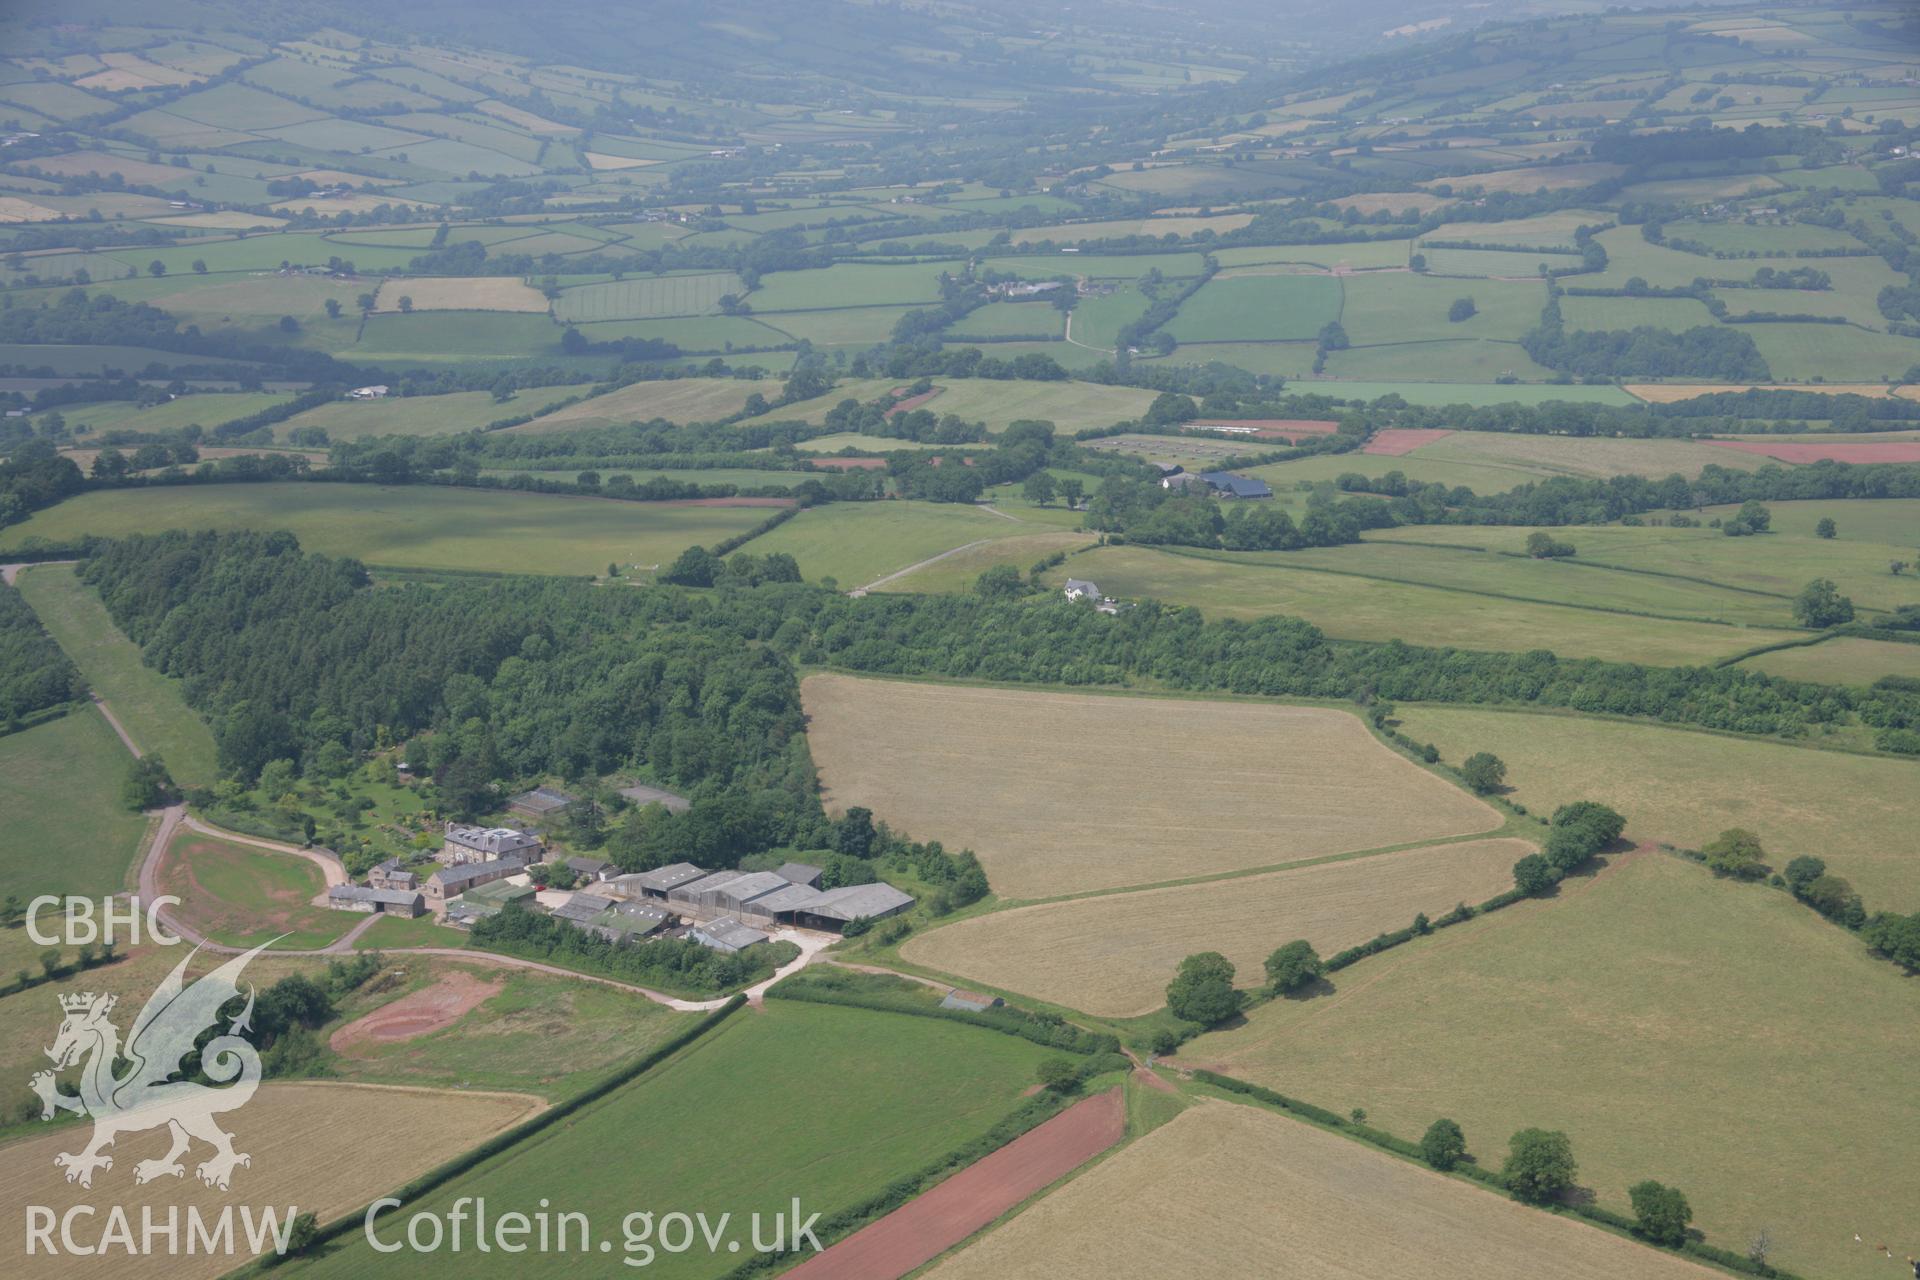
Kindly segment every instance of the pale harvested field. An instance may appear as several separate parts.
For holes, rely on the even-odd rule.
[[[731,379],[677,379],[639,382],[582,401],[509,430],[526,433],[575,429],[583,426],[661,419],[679,423],[716,420],[738,412],[757,389],[764,395],[765,389],[750,381]]]
[[[18,197],[8,196],[0,196],[0,223],[34,222],[50,220],[60,217],[59,212]]]
[[[1433,179],[1414,184],[1423,187],[1451,181],[1456,191],[1479,187],[1488,192],[1532,192],[1538,189],[1556,190],[1583,187],[1616,177],[1625,172],[1625,166],[1601,162],[1589,162],[1543,168],[1531,167],[1472,174],[1450,179]]]
[[[185,1255],[185,1208],[196,1205],[205,1218],[227,1205],[316,1212],[322,1222],[358,1207],[539,1110],[541,1101],[526,1095],[305,1082],[264,1084],[254,1100],[219,1119],[253,1163],[235,1170],[229,1192],[206,1188],[196,1178],[193,1167],[209,1153],[202,1143],[184,1160],[186,1175],[135,1185],[134,1164],[167,1152],[165,1129],[124,1136],[116,1147],[113,1169],[97,1173],[90,1191],[67,1183],[52,1159],[57,1152],[76,1150],[86,1140],[87,1126],[70,1126],[7,1145],[0,1171],[0,1254],[17,1260],[25,1255],[25,1205],[47,1206],[57,1214],[78,1203],[99,1206],[99,1216],[76,1222],[80,1239],[104,1229],[108,1205],[122,1206],[139,1237],[142,1208],[149,1206],[162,1224],[171,1205],[181,1209],[182,1253],[131,1257],[117,1250],[107,1257],[35,1256],[29,1273],[37,1280],[112,1276],[116,1280],[190,1280],[221,1275],[242,1262],[244,1255]],[[378,1115],[377,1126],[341,1124],[342,1114]],[[236,1209],[235,1235],[243,1234]]]
[[[801,685],[811,745],[831,811],[862,804],[904,833],[976,851],[1001,898],[1028,899],[1163,882],[1489,830],[1502,824],[1493,809],[1386,749],[1350,713],[1322,708],[974,688],[815,675]]]
[[[380,287],[376,297],[376,311],[399,312],[399,297],[410,297],[414,311],[445,310],[474,310],[543,313],[549,309],[549,302],[543,294],[516,277],[430,278],[387,280]]]
[[[1258,1276],[1272,1280],[1373,1280],[1396,1276],[1467,1280],[1701,1280],[1720,1274],[1568,1219],[1556,1217],[1253,1106],[1211,1101],[1192,1107],[935,1268],[930,1280],[1104,1280],[1117,1276],[1151,1276],[1159,1280],[1215,1280],[1223,1276]]]
[[[1494,839],[1438,846],[1192,885],[1043,904],[969,919],[914,938],[902,951],[906,959],[1002,989],[1015,991],[1100,1016],[1129,1017],[1151,1013],[1164,1003],[1164,988],[1184,955],[1217,949],[1236,965],[1241,986],[1264,982],[1263,961],[1281,943],[1304,937],[1324,956],[1409,924],[1420,911],[1437,918],[1461,901],[1476,904],[1512,886],[1511,866],[1535,846],[1518,839]]]
[[[532,133],[541,134],[569,134],[580,132],[577,127],[556,122],[527,111],[493,99],[487,99],[474,104],[477,110],[516,125]]]
[[[1642,384],[1625,384],[1624,391],[1644,401],[1661,404],[1672,403],[1723,392],[1740,392],[1751,389],[1804,391],[1830,395],[1853,394],[1883,398],[1892,393],[1887,385],[1876,383],[1774,384]]]
[[[583,153],[590,167],[595,170],[618,170],[645,167],[660,163],[656,160],[610,155],[588,151]]]

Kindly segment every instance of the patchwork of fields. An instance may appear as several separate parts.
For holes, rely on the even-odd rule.
[[[1560,890],[1560,900],[1519,905],[1389,953],[1335,979],[1328,997],[1264,1004],[1243,1028],[1207,1034],[1179,1055],[1337,1111],[1365,1106],[1371,1123],[1412,1141],[1440,1115],[1454,1118],[1483,1166],[1503,1159],[1507,1135],[1529,1125],[1565,1130],[1579,1164],[1578,1182],[1614,1211],[1627,1212],[1626,1186],[1648,1177],[1683,1188],[1708,1239],[1736,1249],[1763,1227],[1777,1241],[1777,1261],[1796,1270],[1850,1280],[1887,1274],[1886,1258],[1853,1242],[1903,1238],[1898,1205],[1920,1192],[1902,1137],[1920,1123],[1907,1063],[1920,994],[1847,935],[1777,892],[1714,878],[1704,869],[1649,851]],[[1808,1081],[1842,1081],[1846,1088],[1807,1088]]]

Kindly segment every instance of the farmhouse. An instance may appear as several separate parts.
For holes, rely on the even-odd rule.
[[[1163,475],[1159,484],[1165,490],[1186,492],[1198,487],[1204,490],[1208,489],[1206,482],[1198,475],[1193,473],[1180,472],[1172,474]]]
[[[690,802],[686,797],[658,788],[642,784],[635,784],[621,789],[619,794],[636,806],[643,807],[649,804],[658,803],[671,813],[681,813],[690,809]]]
[[[405,868],[397,856],[379,864],[370,870],[367,881],[371,888],[389,890],[411,891],[419,889],[418,876],[412,871]]]
[[[687,934],[691,939],[714,950],[730,954],[769,940],[769,935],[730,917],[724,917],[692,927]]]
[[[1201,473],[1200,478],[1220,497],[1232,499],[1269,499],[1273,497],[1273,492],[1266,482],[1253,477],[1239,475],[1235,473],[1216,471]]]
[[[376,384],[354,389],[348,393],[348,398],[356,400],[369,400],[387,397],[390,388],[383,384]]]
[[[542,847],[541,841],[530,833],[506,827],[484,828],[448,823],[445,829],[442,847],[435,856],[444,865],[453,866],[486,861],[508,856],[518,857],[525,861],[534,861]]]
[[[469,862],[443,868],[434,872],[425,883],[424,892],[428,905],[439,906],[471,889],[523,872],[526,864],[518,856],[508,856],[488,861]]]
[[[509,811],[524,817],[535,819],[550,817],[560,813],[575,802],[575,798],[557,789],[541,786],[515,796],[508,804]]]
[[[353,885],[337,885],[330,888],[328,894],[328,906],[334,909],[367,913],[380,913],[410,918],[419,916],[425,909],[422,894],[415,890],[385,889]]]
[[[1103,598],[1096,584],[1090,581],[1068,578],[1064,586],[1064,595],[1068,600],[1077,602],[1085,600],[1099,601]]]
[[[639,873],[618,876],[609,881],[609,888],[615,895],[627,898],[642,898],[665,901],[672,891],[707,876],[707,871],[690,863],[682,862]]]

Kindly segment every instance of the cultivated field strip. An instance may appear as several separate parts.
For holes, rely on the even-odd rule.
[[[1182,957],[1204,950],[1218,950],[1236,965],[1243,986],[1261,982],[1261,962],[1275,947],[1299,937],[1310,941],[1323,956],[1408,924],[1418,912],[1437,918],[1460,902],[1478,903],[1511,886],[1511,865],[1535,847],[1523,840],[1502,838],[1442,845],[1184,886],[1110,894],[1026,907],[973,918],[914,938],[902,951],[905,959],[997,988],[1014,991],[1100,1016],[1127,1017],[1149,1014],[1164,1004],[1164,989]]]
[[[1269,1280],[1375,1280],[1389,1275],[1448,1280],[1707,1280],[1717,1273],[1565,1218],[1549,1215],[1306,1125],[1244,1104],[1213,1102],[1197,1105],[1047,1197],[929,1273],[933,1280],[1102,1280],[1115,1276],[1152,1276],[1160,1280],[1214,1280],[1223,1275],[1259,1276]]]
[[[1323,708],[1016,691],[816,675],[802,682],[812,746],[830,811],[862,804],[903,832],[976,851],[1002,898],[1029,899],[1156,883],[1491,830],[1502,821],[1491,808],[1392,753],[1349,713]]]
[[[37,1280],[67,1280],[111,1274],[129,1280],[189,1280],[222,1275],[244,1261],[246,1254],[186,1254],[186,1212],[190,1205],[211,1221],[227,1205],[247,1205],[257,1214],[268,1206],[284,1216],[287,1206],[316,1213],[322,1223],[355,1208],[533,1113],[543,1104],[527,1095],[311,1083],[266,1083],[252,1102],[220,1120],[252,1163],[235,1171],[229,1193],[205,1187],[192,1170],[211,1150],[196,1143],[183,1178],[163,1177],[139,1186],[133,1181],[136,1162],[164,1157],[168,1143],[165,1129],[127,1135],[115,1144],[113,1169],[97,1173],[90,1192],[67,1184],[53,1157],[84,1145],[88,1127],[72,1126],[10,1144],[0,1167],[0,1251],[13,1260],[25,1257],[26,1205],[48,1206],[58,1213],[77,1203],[99,1204],[99,1215],[81,1220],[80,1235],[105,1229],[108,1204],[124,1209],[138,1239],[143,1208],[164,1225],[169,1207],[181,1213],[180,1253],[171,1257],[163,1247],[141,1257],[114,1251],[111,1263],[67,1252],[34,1258],[31,1273]],[[378,1115],[378,1141],[364,1127],[340,1123],[342,1115]],[[236,1210],[235,1237],[242,1231]]]

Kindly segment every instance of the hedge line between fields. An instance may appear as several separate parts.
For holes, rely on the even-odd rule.
[[[798,515],[803,508],[798,505],[779,509],[771,516],[748,530],[723,540],[710,549],[713,555],[724,557],[752,540],[769,532]]]
[[[1429,1167],[1419,1145],[1328,1110],[1253,1083],[1197,1067],[1190,1072],[1193,1079],[1356,1138],[1372,1146]],[[1777,1280],[1803,1280],[1796,1273],[1754,1261],[1746,1256],[1691,1238],[1674,1252],[1700,1259],[1732,1271]],[[1578,1217],[1638,1237],[1636,1219],[1593,1205],[1541,1206],[1550,1212]],[[1508,1188],[1501,1173],[1473,1164],[1461,1163],[1449,1171],[1488,1188],[1504,1192]]]
[[[1118,1053],[1120,1041],[1112,1035],[1089,1032],[1068,1023],[1046,1023],[1022,1011],[1000,1015],[949,1009],[909,998],[893,998],[877,993],[825,988],[802,981],[802,973],[769,988],[766,997],[858,1008],[952,1021],[1015,1036],[1046,1047],[1083,1055]],[[1064,1030],[1071,1039],[1063,1044],[1052,1033]]]
[[[390,1194],[404,1206],[418,1200],[454,1178],[574,1114],[648,1072],[713,1029],[747,1003],[744,995],[736,995],[727,1003],[595,1085],[422,1174]],[[320,1227],[308,1248],[308,1252],[361,1226],[371,1202],[355,1211]],[[282,1261],[279,1255],[268,1254],[228,1273],[228,1280],[263,1274]]]
[[[915,1173],[891,1183],[866,1201],[823,1218],[816,1234],[828,1247],[921,1194],[946,1176],[970,1166],[1060,1113],[1071,1099],[1066,1095],[1048,1089],[1027,1100],[983,1135],[967,1141]],[[763,1252],[725,1273],[720,1280],[746,1280],[778,1268],[795,1255],[793,1250]],[[1110,1068],[1097,1057],[1081,1073],[1082,1080]],[[1131,1065],[1125,1058],[1115,1054],[1112,1069],[1129,1069]]]

